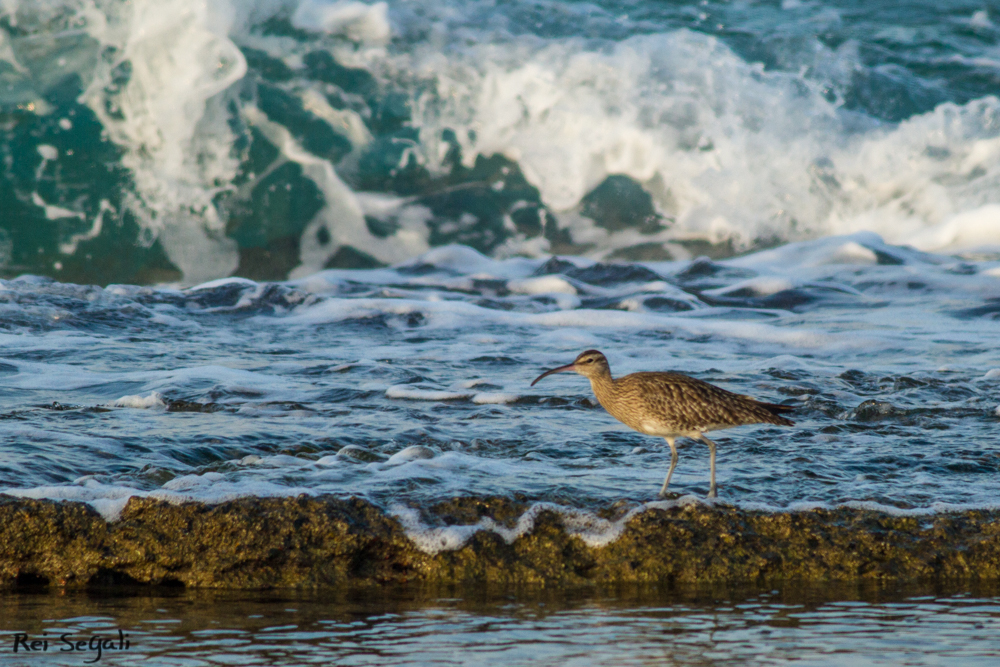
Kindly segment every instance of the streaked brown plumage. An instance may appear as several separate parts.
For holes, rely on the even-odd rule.
[[[779,414],[790,411],[791,407],[761,402],[751,397],[730,392],[700,380],[674,372],[636,372],[614,380],[605,356],[597,350],[589,350],[580,354],[573,363],[547,371],[533,381],[532,386],[546,376],[555,373],[573,371],[587,377],[600,404],[614,417],[631,428],[645,434],[664,437],[671,449],[671,465],[659,495],[665,495],[678,458],[675,440],[679,437],[687,437],[704,441],[710,449],[710,469],[711,479],[708,497],[717,497],[715,473],[716,444],[704,436],[705,432],[742,425],[761,423],[790,426],[794,423]]]

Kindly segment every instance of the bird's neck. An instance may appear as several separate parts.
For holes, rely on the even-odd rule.
[[[606,401],[612,398],[615,391],[615,382],[609,371],[605,373],[589,377],[590,382],[594,393],[598,400],[602,405],[606,405]]]

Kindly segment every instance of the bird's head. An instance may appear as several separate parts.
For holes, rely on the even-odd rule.
[[[588,350],[577,356],[573,363],[546,371],[534,380],[531,384],[532,386],[548,375],[563,372],[575,372],[589,378],[610,374],[610,369],[606,358],[600,351],[594,350]]]

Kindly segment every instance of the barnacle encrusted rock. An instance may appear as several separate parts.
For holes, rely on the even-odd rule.
[[[45,584],[60,587],[110,584],[181,585],[192,587],[246,589],[285,588],[332,589],[349,585],[394,583],[572,586],[600,583],[675,584],[716,582],[1000,580],[1000,513],[981,511],[902,517],[869,510],[843,508],[779,513],[754,512],[730,507],[696,505],[640,511],[632,516],[616,541],[595,549],[564,528],[562,514],[545,508],[535,514],[532,528],[508,544],[498,532],[478,531],[462,548],[431,554],[419,550],[396,520],[365,500],[302,496],[291,498],[244,498],[216,505],[197,503],[171,504],[153,499],[131,498],[117,521],[109,523],[86,504],[0,497],[0,588]],[[440,527],[475,524],[487,517],[509,530],[530,506],[527,501],[502,498],[453,498],[421,511],[426,523]],[[623,516],[625,508],[613,507],[598,513],[613,517]]]

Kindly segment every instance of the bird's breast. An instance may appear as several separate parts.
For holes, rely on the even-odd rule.
[[[595,396],[608,413],[629,427],[643,434],[655,436],[676,436],[692,430],[690,425],[677,422],[675,412],[670,410],[668,405],[661,401],[655,405],[639,392],[631,391],[627,388],[615,387],[612,383],[592,382]]]

